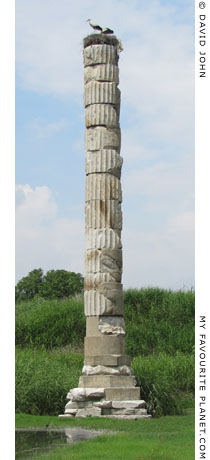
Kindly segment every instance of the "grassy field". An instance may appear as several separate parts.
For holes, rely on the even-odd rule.
[[[35,457],[39,460],[90,460],[94,459],[101,460],[192,460],[194,457],[194,415],[191,413],[185,416],[168,416],[157,419],[153,419],[130,421],[120,420],[91,418],[87,419],[72,419],[66,420],[48,416],[34,416],[22,414],[16,414],[16,427],[44,427],[49,424],[49,428],[58,427],[81,427],[90,429],[109,430],[109,434],[105,433],[92,440],[78,443],[70,446],[60,447],[49,453]]]

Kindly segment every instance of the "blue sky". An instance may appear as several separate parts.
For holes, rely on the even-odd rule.
[[[104,3],[93,0],[72,2],[65,0],[16,0],[16,216],[16,281],[33,269],[41,267],[45,270],[62,268],[84,274],[84,190],[85,184],[84,161],[84,130],[82,40],[91,31],[86,21],[89,17],[95,22],[113,29],[122,42],[124,50],[120,55],[119,65],[120,69],[121,109],[120,121],[122,133],[121,153],[123,157],[122,184],[123,194],[123,279],[124,287],[156,286],[174,289],[194,286],[194,3],[190,1],[134,1],[108,0]]]

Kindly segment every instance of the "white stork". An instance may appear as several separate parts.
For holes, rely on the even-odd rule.
[[[102,27],[100,27],[100,26],[96,24],[92,24],[90,21],[92,20],[90,19],[89,19],[86,21],[90,23],[89,24],[96,32],[96,30],[101,32],[102,31]]]
[[[109,28],[106,27],[102,29],[102,33],[105,34],[112,34],[115,32]]]

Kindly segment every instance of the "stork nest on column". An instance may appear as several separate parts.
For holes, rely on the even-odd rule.
[[[115,35],[108,35],[100,33],[94,33],[87,36],[83,39],[84,48],[91,45],[104,44],[115,46],[118,48],[119,46],[119,41]]]

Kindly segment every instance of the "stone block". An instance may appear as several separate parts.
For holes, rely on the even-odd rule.
[[[86,107],[85,112],[85,124],[87,128],[97,126],[104,126],[108,128],[117,128],[119,125],[119,119],[118,114],[114,106],[110,104],[91,104]]]
[[[110,273],[107,272],[103,273],[89,273],[85,276],[84,281],[84,290],[97,290],[100,284],[106,282],[115,282],[120,283],[121,279],[121,272],[112,272]]]
[[[112,403],[111,401],[101,400],[102,401],[94,402],[93,404],[94,406],[102,408],[110,408],[112,407]]]
[[[123,317],[117,316],[118,317],[110,316],[111,317],[105,316],[106,317],[101,316],[99,320],[98,327],[99,331],[103,334],[112,335],[118,335],[120,334],[125,335],[125,323]]]
[[[85,168],[86,174],[98,173],[102,173],[106,172],[116,176],[119,180],[120,179],[123,160],[119,153],[114,150],[103,150],[87,152],[85,160]]]
[[[85,207],[85,224],[86,230],[91,229],[89,228],[95,229],[110,228],[116,230],[122,230],[122,220],[121,203],[117,200],[91,200],[86,202]]]
[[[140,399],[140,389],[139,387],[135,387],[131,385],[129,388],[120,387],[116,388],[105,388],[105,399],[108,400],[120,401],[127,400],[135,400]]]
[[[117,65],[118,61],[118,56],[117,51],[115,46],[112,46],[104,44],[100,44],[96,45],[91,45],[85,48],[84,47],[83,56],[84,67],[90,66],[98,64],[108,64]]]
[[[78,418],[93,417],[101,416],[101,408],[99,407],[94,407],[94,406],[90,408],[78,409],[76,414],[75,417]]]
[[[125,351],[125,337],[121,335],[119,336],[113,336],[91,337],[86,337],[85,340],[85,356],[96,355],[94,356],[101,355],[104,353],[109,354],[123,355]],[[100,387],[104,387],[103,385],[99,385]],[[95,385],[92,385],[92,387],[95,387]],[[97,388],[99,386],[97,385],[96,385]],[[136,398],[131,398],[134,399],[138,399]],[[126,399],[128,398],[124,398],[124,400]]]
[[[97,104],[111,104],[115,106],[119,104],[120,100],[120,91],[119,89],[114,82],[103,82],[91,81],[85,85],[84,94],[84,106],[87,107],[88,105]]]
[[[115,287],[111,290],[111,288],[105,291],[106,296],[100,293],[100,284],[98,290],[88,290],[84,292],[84,311],[86,316],[113,315],[122,315],[123,313],[122,285],[119,283],[109,283],[109,286],[112,285]],[[106,326],[107,334],[111,334],[112,332],[116,335],[118,334],[122,334],[122,328],[120,329],[110,324]],[[105,325],[102,325],[104,330],[105,330]],[[97,331],[96,335],[100,335]],[[101,332],[99,328],[98,331]],[[103,283],[102,286],[103,289]]]
[[[91,174],[86,177],[85,201],[96,200],[118,200],[118,202],[122,203],[122,193],[120,180],[116,177],[110,174],[98,173],[94,174]]]
[[[84,311],[86,316],[109,315],[122,315],[123,313],[122,292],[121,295],[116,291],[115,299],[115,303],[105,297],[97,291],[95,290],[84,291]],[[113,291],[113,297],[115,293]]]
[[[107,128],[99,126],[98,127],[90,128],[86,129],[85,138],[86,147],[85,151],[95,151],[107,149],[115,150],[119,153],[120,152],[121,140],[121,135],[120,128]]]
[[[119,83],[119,69],[117,65],[109,64],[99,64],[101,65],[96,65],[85,67],[84,72],[84,82],[85,84],[92,80],[97,81],[104,81],[102,82],[110,81],[115,82],[117,86]]]
[[[130,366],[131,362],[131,360],[130,356],[124,355],[113,355],[109,354],[111,355],[85,356],[85,362],[84,360],[85,365],[98,366],[96,365],[112,366],[116,366],[125,365]]]
[[[92,229],[92,228],[86,230],[86,250],[94,249],[122,249],[122,245],[120,237],[121,233],[121,231],[110,228]],[[115,281],[112,279],[104,279],[100,281],[102,282],[111,281]],[[92,289],[94,288],[92,284]]]
[[[116,250],[106,249],[100,250],[92,250],[86,251],[85,265],[86,273],[113,272],[122,272],[122,253],[121,249]],[[104,285],[104,293],[106,289]]]
[[[86,397],[88,400],[92,400],[99,399],[103,398],[105,394],[105,392],[104,388],[100,387],[96,388],[86,388]]]
[[[119,366],[113,367],[100,365],[96,366],[84,365],[82,371],[82,375],[131,375],[131,371],[130,367],[126,366]]]
[[[115,409],[136,409],[145,408],[146,404],[147,403],[143,400],[134,400],[118,401],[113,400],[112,403],[112,408]]]
[[[85,401],[86,399],[86,393],[84,388],[73,388],[75,389],[71,389],[70,392],[69,391],[71,401]]]
[[[79,387],[83,388],[94,387],[92,386],[99,387],[104,387],[105,391],[105,395],[106,393],[106,388],[119,387],[130,387],[135,384],[134,383],[134,379],[135,378],[130,375],[82,375],[79,379]],[[104,398],[107,399],[109,398]]]
[[[89,316],[86,320],[86,336],[89,337],[98,336],[102,336],[102,334],[109,335],[121,335],[119,334],[125,335],[125,324],[124,320],[122,316]]]

